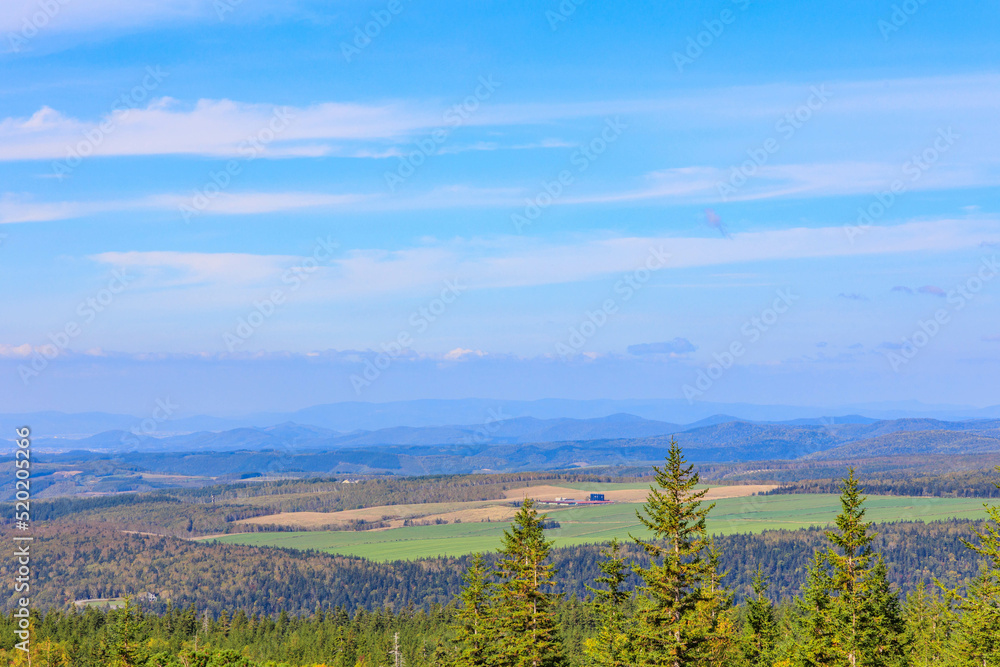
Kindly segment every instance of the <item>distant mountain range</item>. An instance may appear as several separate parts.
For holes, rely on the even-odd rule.
[[[675,436],[692,462],[737,462],[775,460],[842,461],[899,456],[946,456],[1000,454],[1000,418],[939,419],[924,415],[885,419],[853,412],[830,417],[801,414],[800,409],[728,405],[729,411],[706,415],[666,401],[557,401],[505,402],[466,400],[460,401],[412,401],[386,404],[348,403],[317,406],[292,413],[258,414],[243,418],[191,417],[157,423],[126,415],[42,413],[0,416],[0,449],[12,450],[14,427],[31,425],[36,449],[53,462],[112,458],[127,469],[189,474],[253,474],[279,470],[292,473],[377,472],[423,474],[578,468],[588,466],[644,464],[662,459]],[[698,416],[697,420],[653,419],[650,415]],[[610,410],[627,403],[645,414]],[[772,419],[780,413],[790,417],[785,420]]]
[[[757,423],[719,415],[685,426],[622,414],[592,419],[558,419],[514,418],[484,425],[401,427],[344,433],[321,427],[289,422],[269,427],[243,427],[215,432],[207,431],[162,437],[138,436],[116,429],[77,440],[36,438],[36,449],[102,452],[163,471],[214,466],[230,474],[278,469],[303,472],[389,472],[406,474],[461,473],[482,470],[534,470],[606,465],[624,465],[659,460],[666,454],[671,437],[676,437],[692,462],[728,462],[776,460],[846,461],[890,456],[1000,454],[1000,420],[973,420],[951,422],[929,419],[874,420],[856,416],[813,420],[802,419],[789,423]]]
[[[206,431],[159,437],[115,429],[78,439],[36,437],[33,444],[39,449],[110,451],[134,450],[167,452],[254,450],[276,449],[329,450],[387,445],[434,446],[460,445],[471,446],[491,444],[513,445],[538,442],[641,438],[671,434],[684,430],[680,425],[643,419],[632,415],[618,414],[594,419],[539,419],[531,417],[514,418],[478,425],[407,427],[401,426],[369,431],[343,433],[326,428],[289,422],[267,427],[243,427],[215,432]]]
[[[347,402],[314,406],[291,412],[250,414],[238,417],[198,416],[175,417],[153,423],[158,435],[175,435],[209,431],[272,427],[289,422],[312,425],[342,434],[399,427],[439,427],[457,424],[482,426],[496,421],[520,418],[591,420],[629,414],[649,421],[694,426],[731,421],[776,422],[802,426],[821,425],[829,421],[824,415],[852,415],[838,418],[836,422],[892,420],[904,418],[929,418],[949,421],[977,419],[1000,419],[1000,406],[985,408],[927,405],[913,402],[853,405],[830,407],[773,406],[744,404],[706,403],[667,399],[588,400],[549,399],[529,401],[478,399],[427,399],[383,403]],[[108,431],[142,429],[143,422],[150,424],[152,415],[126,415],[99,412],[68,414],[57,411],[0,415],[0,438],[9,438],[15,427],[30,425],[38,437],[79,439]]]

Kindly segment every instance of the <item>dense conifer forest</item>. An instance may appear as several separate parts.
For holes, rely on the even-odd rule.
[[[43,582],[33,619],[32,664],[50,666],[350,666],[402,665],[505,666],[745,665],[754,667],[1000,665],[1000,512],[992,508],[981,522],[906,523],[874,526],[865,520],[865,492],[852,471],[839,485],[842,509],[832,530],[783,531],[712,538],[705,526],[713,505],[704,501],[697,474],[675,445],[664,465],[656,468],[655,484],[639,516],[646,529],[627,543],[553,550],[544,533],[545,518],[529,499],[522,504],[497,553],[463,558],[384,564],[312,553],[197,544],[160,536],[126,535],[111,543],[104,529],[52,523],[39,543],[39,571],[62,573]],[[10,665],[27,664],[24,652],[15,648],[15,618],[2,620],[0,654]],[[76,597],[110,597],[133,592],[123,608],[76,610],[65,603]],[[152,600],[141,586],[173,576],[176,590],[169,600]]]

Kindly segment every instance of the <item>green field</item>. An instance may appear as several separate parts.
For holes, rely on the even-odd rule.
[[[78,600],[74,603],[77,608],[82,609],[90,608],[103,609],[117,609],[125,606],[125,602],[124,598],[104,598],[100,599],[94,599]]]
[[[338,554],[358,556],[380,561],[401,560],[440,556],[455,556],[481,551],[492,551],[498,547],[506,523],[461,523],[455,524],[404,527],[380,531],[333,531],[252,533],[219,537],[218,541],[226,543],[301,549],[315,549]],[[713,534],[751,533],[771,529],[793,529],[830,524],[840,510],[839,496],[830,494],[800,494],[796,495],[755,496],[719,500],[710,516],[709,529]],[[546,510],[552,519],[561,523],[560,527],[546,531],[557,547],[609,541],[613,537],[627,539],[630,532],[640,536],[643,530],[634,514],[640,506],[632,503]],[[867,519],[877,522],[924,520],[929,521],[957,518],[980,518],[985,516],[981,499],[883,496],[869,496]]]

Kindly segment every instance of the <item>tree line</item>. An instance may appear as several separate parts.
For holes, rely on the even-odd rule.
[[[555,610],[554,569],[548,562],[550,547],[541,527],[544,517],[526,500],[505,537],[496,566],[487,569],[478,557],[468,570],[455,625],[455,645],[444,664],[456,667],[558,667],[572,664],[599,667],[688,667],[730,664],[751,667],[903,667],[907,665],[1000,665],[1000,508],[989,509],[990,523],[967,546],[985,559],[983,569],[964,591],[939,584],[936,596],[920,590],[905,608],[898,592],[890,584],[886,562],[874,548],[873,524],[865,521],[864,494],[852,469],[841,485],[841,511],[823,549],[817,550],[806,566],[803,592],[782,615],[768,596],[768,580],[760,568],[753,580],[753,594],[741,605],[734,605],[715,543],[706,530],[706,519],[713,506],[702,503],[706,490],[697,490],[699,477],[674,441],[663,468],[654,467],[656,482],[638,516],[648,534],[630,537],[649,557],[646,565],[628,562],[617,541],[612,541],[590,590],[598,625],[594,634],[584,642],[582,656],[570,654],[560,640]],[[640,583],[630,592],[624,585],[631,572]]]
[[[865,477],[864,482],[866,492],[879,495],[992,498],[1000,497],[1000,490],[994,480],[994,476],[987,470],[977,470],[935,475],[906,475],[893,478],[879,476]],[[839,493],[839,482],[835,479],[817,479],[787,483],[773,490],[764,493],[764,495],[772,495],[798,493]]]
[[[496,554],[470,557],[456,600],[445,592],[426,608],[397,606],[396,611],[331,608],[295,615],[278,599],[279,614],[224,609],[217,613],[170,605],[159,614],[136,609],[130,601],[123,610],[35,613],[34,665],[88,667],[260,666],[264,665],[364,667],[383,665],[486,667],[715,666],[730,663],[735,667],[931,667],[990,667],[1000,663],[1000,511],[990,508],[987,522],[970,531],[965,549],[983,562],[979,573],[960,586],[933,580],[902,599],[865,513],[863,491],[852,471],[840,485],[842,509],[833,530],[809,533],[825,543],[803,540],[804,566],[789,561],[776,570],[797,573],[802,581],[795,598],[774,599],[769,571],[743,551],[738,554],[755,573],[739,602],[727,569],[726,544],[708,535],[705,522],[713,506],[704,502],[697,474],[674,443],[664,466],[655,468],[655,485],[638,515],[646,531],[624,544],[614,541],[603,549],[594,574],[586,580],[587,599],[560,593],[560,572],[544,532],[545,517],[528,500],[522,505]],[[13,617],[0,619],[0,656],[12,665],[25,664],[13,646]],[[335,582],[292,576],[303,586],[365,589],[366,582],[348,577]],[[252,568],[235,583],[245,588],[255,586],[257,574]],[[408,589],[407,571],[395,570],[395,587]],[[225,579],[199,577],[199,587],[225,585]],[[103,555],[80,552],[73,559],[90,564]],[[156,569],[152,560],[142,567]]]

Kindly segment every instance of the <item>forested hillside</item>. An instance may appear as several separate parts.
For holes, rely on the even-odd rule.
[[[286,479],[218,484],[192,489],[174,489],[142,494],[123,494],[86,498],[61,498],[33,503],[33,515],[36,520],[47,521],[71,518],[75,521],[110,525],[123,530],[187,537],[275,528],[233,524],[239,520],[283,512],[330,512],[386,505],[461,502],[502,499],[507,489],[556,481],[571,482],[611,482],[620,478],[608,476],[550,473],[545,472],[486,475],[437,476],[416,478],[396,477],[380,477],[362,480],[348,480],[324,478]],[[10,503],[1,505],[3,516],[13,516],[14,506]]]
[[[197,542],[147,535],[125,534],[109,528],[57,522],[38,531],[34,559],[39,578],[33,601],[40,608],[66,608],[73,600],[107,598],[150,592],[159,596],[156,603],[142,603],[146,609],[164,611],[168,603],[184,606],[191,604],[215,614],[241,609],[249,613],[308,613],[316,608],[341,607],[350,610],[403,609],[410,605],[425,608],[450,601],[459,591],[468,557],[382,563],[315,552],[305,552]],[[905,523],[878,525],[876,543],[890,566],[890,580],[906,593],[937,577],[960,586],[976,575],[981,559],[962,545],[962,539],[970,539],[979,525],[967,522]],[[725,580],[740,600],[748,594],[758,564],[771,577],[772,593],[777,600],[799,594],[803,567],[826,538],[820,529],[716,537],[721,567],[728,573]],[[552,562],[559,573],[556,591],[585,598],[586,585],[599,575],[600,544],[552,549]],[[641,563],[645,559],[634,546],[626,546],[623,551]],[[13,550],[9,536],[0,540],[0,549]],[[0,576],[11,576],[11,565],[0,564]],[[10,609],[13,597],[9,591],[4,599],[4,608]]]
[[[464,558],[381,564],[323,554],[198,543],[160,536],[138,535],[62,520],[41,527],[32,551],[35,581],[32,664],[84,667],[219,667],[407,665],[466,667],[545,665],[575,667],[653,665],[767,667],[795,665],[961,667],[996,664],[1000,657],[996,609],[1000,599],[1000,511],[993,510],[980,522],[903,523],[874,526],[865,521],[865,496],[853,473],[840,484],[842,509],[832,530],[769,531],[759,535],[709,536],[704,523],[711,510],[696,475],[675,446],[639,515],[647,529],[628,543],[554,550],[544,536],[545,518],[529,499],[524,500],[497,553]],[[9,615],[0,626],[0,654],[12,665],[26,664],[24,653],[14,648],[15,619]],[[72,599],[115,598],[125,595],[126,607],[109,612],[73,610]],[[0,548],[13,549],[7,537]]]
[[[893,495],[949,497],[995,498],[1000,497],[1000,490],[995,483],[996,477],[995,472],[985,471],[966,471],[937,475],[913,474],[901,475],[895,478],[875,476],[864,478],[864,486],[869,493],[875,495]],[[763,493],[773,495],[795,493],[837,493],[840,483],[838,479],[813,479],[784,484],[773,490]]]
[[[725,417],[683,427],[624,415],[614,415],[598,420],[554,420],[549,424],[530,419],[511,419],[474,427],[395,427],[367,433],[333,435],[329,429],[290,423],[264,428],[243,428],[156,438],[113,431],[74,441],[59,439],[40,442],[54,448],[79,447],[66,453],[47,452],[34,469],[36,498],[95,493],[148,492],[164,488],[195,487],[252,477],[339,475],[417,475],[469,474],[486,471],[561,470],[582,467],[647,465],[666,456],[673,433],[693,461],[731,466],[735,462],[769,462],[781,467],[790,462],[804,462],[815,468],[842,468],[845,461],[886,470],[913,465],[916,458],[959,465],[973,455],[1000,460],[1000,420],[941,421],[932,419],[858,420],[838,424],[836,419],[790,423],[759,423]],[[11,497],[13,488],[9,481],[0,481],[0,495]],[[812,478],[836,476],[824,473]]]

